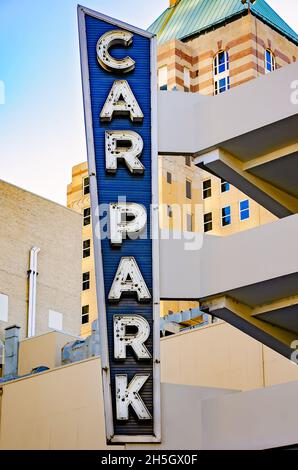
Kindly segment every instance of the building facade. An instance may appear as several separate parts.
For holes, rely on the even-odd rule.
[[[296,61],[297,55],[297,34],[262,0],[257,0],[250,13],[246,6],[241,5],[241,0],[234,0],[228,4],[223,0],[216,1],[216,10],[214,6],[215,1],[196,0],[178,0],[170,7],[150,26],[149,30],[157,34],[159,45],[158,52],[159,86],[164,89],[191,92],[197,92],[204,95],[215,95],[237,86]]]
[[[81,258],[82,280],[80,289],[81,295],[81,332],[82,336],[86,336],[90,334],[92,329],[92,322],[96,320],[98,316],[97,309],[97,305],[95,279],[95,272],[93,252],[93,245],[90,198],[90,192],[87,161],[83,163],[75,166],[72,168],[72,182],[68,185],[67,196],[67,206],[82,215],[82,232],[80,260]]]
[[[80,335],[80,298],[81,276],[80,256],[81,234],[81,217],[73,211],[0,180],[0,183],[0,303],[0,340],[4,338],[4,329],[10,325],[17,324],[20,328],[20,337],[25,338],[29,336],[39,335],[54,329],[68,332],[74,335]],[[32,267],[32,255],[35,251],[37,263]],[[29,332],[32,312],[35,316],[34,324]]]
[[[230,2],[217,1],[214,9],[214,1],[170,0],[169,8],[148,28],[158,36],[158,62],[159,88],[163,90],[191,92],[210,96],[217,95],[296,61],[298,50],[298,36],[263,0],[258,0],[249,9],[238,0]],[[217,235],[227,235],[276,220],[275,216],[228,183],[205,171],[201,170],[199,177],[201,181],[204,216],[203,227],[205,232]],[[174,157],[166,157],[170,159],[175,161]],[[161,185],[165,184],[162,178]]]
[[[150,26],[149,30],[158,36],[158,83],[161,90],[197,93],[208,96],[220,94],[296,61],[298,38],[296,33],[262,0],[257,0],[250,9],[239,0],[228,1],[216,0],[216,9],[213,1],[197,0],[170,0],[169,8]],[[159,166],[160,228],[181,231],[196,231],[225,236],[277,220],[275,216],[241,191],[225,181],[193,165],[191,157],[159,155]],[[97,317],[94,271],[92,252],[92,237],[87,162],[74,167],[72,173],[72,181],[68,188],[68,206],[81,213],[84,217],[82,249],[82,274],[86,279],[82,292],[82,332],[84,336],[91,332],[91,324]],[[161,316],[198,307],[198,302],[174,301],[161,302]]]

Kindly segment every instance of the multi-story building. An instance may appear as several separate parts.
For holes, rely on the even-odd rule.
[[[196,232],[202,232],[203,227],[202,216],[203,208],[202,204],[201,181],[201,172],[192,162],[191,157],[172,156],[167,158],[166,156],[159,156],[159,201],[160,205],[159,212],[159,220],[161,230]],[[186,301],[169,300],[160,302],[160,313],[161,317],[174,313],[198,307],[198,302],[194,301]]]
[[[222,0],[170,0],[170,5],[148,29],[158,37],[158,81],[160,90],[181,91],[209,95],[218,95],[267,73],[296,61],[297,54],[298,36],[276,13],[264,0],[257,0],[253,5],[243,4],[241,0],[226,1]],[[190,157],[159,155],[160,192],[160,229],[208,232],[215,235],[228,235],[276,220],[275,216],[241,191],[225,181],[204,170],[197,168]],[[83,233],[83,253],[82,272],[86,279],[82,293],[82,332],[84,336],[91,332],[91,323],[97,317],[90,214],[90,205],[87,162],[73,167],[72,182],[68,188],[68,206],[84,215]],[[161,302],[161,316],[199,306],[197,302],[172,301]]]
[[[258,0],[248,9],[247,1],[244,5],[241,0],[234,0],[227,2],[223,0],[170,0],[170,6],[148,29],[157,35],[159,47],[158,52],[159,84],[162,89],[196,92],[206,95],[219,94],[229,89],[296,61],[297,53],[297,35],[273,9],[263,0]]]
[[[68,186],[67,197],[67,203],[68,207],[83,215],[82,216],[82,237],[81,248],[82,270],[81,301],[81,335],[86,336],[91,334],[92,322],[97,319],[97,306],[95,282],[95,274],[93,252],[92,224],[91,220],[90,197],[90,192],[87,161],[84,163],[74,166],[72,170],[72,183]]]
[[[264,0],[257,0],[253,5],[237,0],[227,2],[223,0],[170,0],[169,6],[148,29],[158,36],[158,57],[159,89],[164,90],[175,90],[206,95],[217,95],[279,68],[296,61],[297,54],[298,36],[277,14]],[[207,172],[202,170],[198,179],[201,183],[204,209],[204,231],[219,235],[227,235],[275,220],[273,215],[243,193],[226,182]],[[163,165],[167,166],[170,159],[173,173],[179,173],[179,165],[175,168],[177,157],[163,158]],[[163,177],[161,184],[166,186],[166,181]]]
[[[0,336],[1,341],[4,337],[4,329],[11,325],[16,324],[20,329],[20,335],[22,339],[46,333],[51,330],[65,331],[73,335],[80,335],[80,298],[81,276],[80,256],[81,234],[81,217],[73,211],[8,183],[0,181]]]

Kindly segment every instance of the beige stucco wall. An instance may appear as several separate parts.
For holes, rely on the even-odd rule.
[[[9,309],[8,322],[0,321],[0,337],[3,336],[3,330],[8,326],[15,323],[21,327],[21,338],[26,335],[28,292],[28,275],[30,251],[33,246],[40,247],[38,258],[36,333],[40,334],[48,331],[49,310],[53,310],[63,314],[63,330],[76,335],[80,333],[81,250],[81,217],[71,210],[4,182],[0,180],[0,292],[9,296]]]
[[[291,381],[298,380],[298,367],[282,356],[223,321],[194,330],[161,339],[161,372],[162,382],[171,383],[224,388],[240,390],[249,390]]]
[[[262,416],[268,421],[270,397],[274,396],[274,410],[280,397],[288,425],[293,427],[293,420],[288,412],[291,408],[291,400],[284,404],[283,391],[287,391],[292,401],[296,395],[298,373],[297,366],[225,323],[220,323],[162,339],[161,346],[162,379],[161,392],[162,414],[162,445],[129,445],[126,449],[189,449],[214,448],[218,445],[222,448],[250,448],[266,446],[272,441],[274,445],[292,443],[291,436],[278,435],[279,426],[285,426],[284,414],[275,413],[272,419],[272,428],[266,427],[267,441],[263,444],[258,422],[262,422]],[[118,446],[106,447],[100,357],[94,357],[86,360],[6,383],[0,385],[0,449],[87,450],[122,449]],[[56,332],[21,342],[20,372],[27,372],[36,360],[36,355],[50,366],[55,367],[62,342],[71,338]],[[234,423],[229,429],[226,406],[230,408]],[[216,443],[211,432],[206,432],[207,428],[216,428]],[[241,391],[255,390],[256,395],[237,393]],[[252,431],[255,440],[249,442],[246,437]],[[218,427],[218,420],[228,422],[224,427]],[[277,384],[285,384],[284,388],[269,387]],[[237,419],[237,413],[246,417]],[[259,432],[259,438],[254,434]]]
[[[106,446],[100,358],[93,358],[81,362],[1,385],[2,389],[0,396],[0,450],[124,450],[125,446]],[[223,390],[205,388],[199,389],[193,387],[162,384],[161,388],[162,410],[162,445],[127,446],[126,448],[173,449],[195,449],[202,444],[202,430],[200,425],[201,413],[201,402],[204,398],[219,397],[228,392]],[[177,423],[185,429],[183,436],[177,431]],[[183,404],[188,403],[188,408],[175,406],[179,403]]]
[[[51,332],[23,340],[19,344],[19,351],[18,374],[20,376],[30,373],[32,369],[41,366],[45,366],[52,369],[62,366],[62,348],[68,343],[74,341],[79,338],[56,331],[51,331]]]
[[[54,450],[67,449],[71,450],[80,449],[106,449],[104,426],[104,418],[100,369],[100,358],[95,358],[51,371],[12,382],[2,386],[3,392],[1,399],[0,449],[15,449]]]
[[[297,393],[298,381],[273,387],[240,393],[235,390],[161,383],[162,423],[162,445],[127,445],[125,449],[149,449],[153,450],[170,449],[247,449],[259,449],[296,443],[296,413],[291,412]],[[119,450],[125,448],[118,446],[107,447],[105,439],[104,418],[100,358],[93,358],[81,362],[0,385],[0,450]]]

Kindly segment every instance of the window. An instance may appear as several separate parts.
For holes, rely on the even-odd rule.
[[[167,66],[163,66],[165,67],[161,67],[158,72],[158,79],[159,89],[162,90],[167,90],[168,88],[168,71]]]
[[[171,218],[172,218],[173,214],[172,208],[169,204],[167,207],[167,209],[168,217]]]
[[[60,331],[62,331],[63,327],[63,315],[57,311],[49,310],[49,320],[48,324],[49,328]]]
[[[204,214],[204,231],[205,233],[211,231],[213,229],[212,216],[212,212]]]
[[[89,323],[89,305],[84,305],[86,306],[82,306],[82,313],[81,322],[82,324],[86,324]]]
[[[90,272],[85,272],[84,274],[83,272],[82,282],[83,280],[82,285],[82,290],[84,291],[89,289],[90,287]]]
[[[8,322],[8,296],[4,294],[0,294],[0,321],[7,322]]]
[[[192,185],[191,181],[187,180],[186,181],[186,198],[191,199],[192,197]]]
[[[187,88],[188,92],[190,89],[190,70],[186,67],[184,67],[184,87]]]
[[[172,184],[172,174],[169,172],[167,172],[167,182],[168,184]]]
[[[227,51],[221,51],[215,56],[213,65],[214,73],[214,94],[216,95],[226,91],[230,88],[229,65],[229,56]]]
[[[222,208],[222,227],[227,226],[231,224],[231,207],[229,206]]]
[[[275,57],[271,50],[269,49],[268,48],[265,52],[265,73],[269,73],[275,70],[276,66],[276,62]]]
[[[230,189],[230,184],[224,180],[221,180],[221,193],[228,192]]]
[[[193,218],[192,214],[187,214],[187,218],[186,223],[187,221],[187,226],[186,228],[188,232],[194,231],[193,230]]]
[[[211,197],[212,193],[211,183],[211,179],[209,179],[204,181],[203,182],[203,199],[207,199],[207,198]]]
[[[191,157],[189,156],[185,156],[185,162],[186,166],[192,167],[191,166]]]
[[[250,215],[250,213],[249,200],[245,200],[240,202],[240,219],[241,221],[249,219]]]
[[[86,195],[90,193],[90,182],[89,177],[85,177],[83,180],[83,194]]]
[[[90,239],[88,240],[83,241],[83,258],[86,258],[90,256],[90,248],[91,244]]]
[[[83,212],[83,225],[86,226],[90,224],[91,220],[91,212],[90,208],[85,208]]]

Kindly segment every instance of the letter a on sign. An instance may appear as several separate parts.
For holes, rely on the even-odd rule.
[[[158,211],[151,209],[158,206],[157,95],[156,38],[150,33],[105,16],[84,7],[78,6],[79,32],[90,189],[94,253],[101,355],[101,367],[107,444],[144,443],[159,443],[161,439],[159,331],[159,270]],[[103,210],[107,217],[102,217]]]
[[[113,116],[118,115],[128,115],[133,122],[142,121],[144,116],[137,101],[134,96],[132,91],[127,81],[122,80],[115,81],[106,101],[104,106],[101,112],[100,117],[102,121],[111,121]]]

